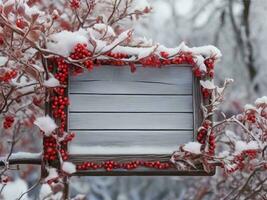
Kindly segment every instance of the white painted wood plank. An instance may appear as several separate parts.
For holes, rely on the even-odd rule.
[[[182,94],[191,95],[192,93],[192,83],[190,79],[187,79],[182,82],[175,84],[164,84],[160,83],[142,82],[138,82],[116,81],[100,81],[78,82],[74,82],[74,81],[70,83],[70,94],[84,93],[95,94]]]
[[[192,96],[153,96],[131,95],[76,95],[72,94],[70,97],[70,102],[69,111],[71,112],[75,111],[84,112],[193,112],[192,100]]]
[[[159,154],[170,154],[170,155],[176,150],[178,150],[178,145],[176,144],[177,145],[163,146],[131,146],[127,147],[123,146],[89,146],[81,145],[83,146],[77,145],[71,145],[68,150],[69,150],[70,154],[89,155],[112,155],[116,154],[120,155],[125,154],[154,154],[152,155]]]
[[[155,129],[157,130],[164,129],[193,129],[193,113],[69,113],[69,129],[94,129],[98,130],[109,129]]]
[[[182,144],[193,140],[193,131],[75,131],[75,140],[72,141],[71,145],[97,146],[123,146],[125,147],[142,145],[145,146],[152,146],[156,145],[161,146],[170,146]]]
[[[161,68],[149,68],[139,67],[135,73],[131,73],[128,67],[122,66],[124,67],[112,66],[105,66],[97,67],[91,72],[85,72],[77,76],[71,77],[71,82],[76,81],[94,80],[111,81],[118,81],[131,82],[136,81],[157,82],[169,84],[177,84],[181,83],[188,82],[192,83],[192,68],[188,66],[187,67],[177,66],[165,66]]]

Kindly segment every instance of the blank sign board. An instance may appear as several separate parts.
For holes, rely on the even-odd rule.
[[[194,140],[194,131],[199,123],[199,108],[200,94],[198,82],[192,75],[192,67],[184,65],[173,65],[160,68],[153,68],[139,67],[135,73],[131,73],[128,67],[104,66],[95,68],[92,72],[86,72],[78,76],[72,77],[69,81],[69,94],[70,102],[68,118],[68,130],[76,133],[76,137],[69,147],[69,151],[73,162],[115,160],[119,162],[138,159],[159,160],[167,161],[172,153],[177,149],[179,145]],[[140,174],[147,175],[173,174],[178,173],[176,170],[138,169],[128,172],[119,169],[109,173],[112,175],[136,175]],[[97,175],[109,175],[103,171],[99,171]],[[87,171],[89,174],[94,172]]]

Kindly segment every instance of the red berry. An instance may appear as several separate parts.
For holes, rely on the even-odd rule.
[[[0,46],[4,44],[4,41],[3,37],[0,36]]]
[[[80,0],[71,0],[70,3],[71,8],[74,9],[78,9],[80,6]]]
[[[167,59],[169,55],[167,52],[160,52],[160,54],[163,58]]]
[[[21,18],[20,18],[16,20],[16,26],[21,29],[24,29],[26,24],[26,22]]]

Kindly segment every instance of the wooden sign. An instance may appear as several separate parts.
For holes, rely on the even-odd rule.
[[[76,164],[88,163],[88,170],[79,170],[75,175],[209,175],[201,169],[192,171],[179,171],[168,164],[171,154],[178,149],[178,145],[186,143],[190,141],[194,141],[196,130],[199,127],[201,119],[200,106],[200,89],[199,82],[192,74],[192,66],[188,65],[172,65],[159,68],[155,68],[139,67],[135,73],[131,73],[128,67],[108,66],[97,67],[91,72],[85,72],[79,76],[71,77],[69,81],[69,92],[70,104],[68,114],[68,130],[76,133],[76,137],[70,145],[68,150],[70,154],[70,160]],[[99,163],[99,165],[108,165],[109,161],[121,166],[111,170],[93,168],[90,164],[95,163]]]

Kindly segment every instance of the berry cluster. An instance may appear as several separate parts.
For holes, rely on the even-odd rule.
[[[123,53],[114,53],[110,51],[106,53],[106,56],[116,59],[121,59],[128,58],[128,55]]]
[[[257,150],[253,149],[249,149],[244,151],[241,153],[245,156],[246,156],[251,160],[256,158],[257,156]]]
[[[66,108],[69,104],[69,101],[67,97],[65,97],[66,89],[63,87],[56,87],[58,88],[54,88],[55,96],[54,96],[51,98],[52,102],[52,109],[53,109],[52,113],[54,118],[58,120],[60,124],[58,137],[59,136],[62,136],[66,126],[66,120],[67,116],[65,112]],[[61,85],[67,84],[68,76],[68,66],[64,61],[63,59],[56,59],[57,65],[57,72],[55,73],[55,77],[59,80]]]
[[[156,67],[161,67],[162,63],[161,65],[161,61],[160,58],[156,55],[151,55],[147,57],[140,60],[140,62],[143,66],[144,67],[153,67],[158,68]]]
[[[4,118],[3,127],[5,129],[11,128],[14,122],[14,117],[10,116],[7,116]]]
[[[207,132],[208,134],[208,129],[211,128],[212,122],[209,120],[205,120],[202,124],[202,125],[198,132],[197,137],[197,141],[201,143],[202,144],[204,144],[206,140]]]
[[[88,162],[84,162],[81,164],[77,165],[77,170],[91,170],[104,169],[107,171],[111,171],[114,169],[122,169],[131,170],[135,169],[139,167],[153,168],[160,169],[166,169],[173,168],[173,166],[172,164],[168,162],[152,161],[142,161],[136,160],[138,161],[134,161],[123,163],[119,163],[115,161],[104,161],[101,163]]]
[[[60,152],[61,156],[64,161],[68,160],[69,156],[68,157],[67,147],[68,143],[72,141],[74,139],[75,135],[74,133],[72,133],[68,134],[66,137],[65,135],[64,141],[63,139],[60,143]]]
[[[97,61],[98,63],[104,65],[109,65],[122,66],[127,64],[126,62],[121,59],[128,58],[130,57],[126,54],[122,53],[114,53],[110,51],[105,54],[105,55],[111,59],[101,60],[102,61],[98,60]]]
[[[165,59],[168,59],[169,55],[167,52],[160,52],[161,57]]]
[[[205,120],[202,124],[202,125],[199,130],[197,136],[197,141],[202,144],[206,144],[205,143],[207,139],[208,130],[211,128],[212,124],[213,123],[209,120]],[[215,145],[216,147],[215,141],[215,137],[214,132],[210,132],[209,136],[208,137],[208,154],[212,156],[215,152]]]
[[[0,179],[0,183],[4,184],[4,185],[8,183],[10,180],[11,182],[11,178],[5,175],[1,175]]]
[[[171,58],[171,63],[174,64],[190,64],[194,66],[195,68],[196,66],[196,64],[191,53],[189,53],[181,52],[180,54],[172,59]]]
[[[201,143],[202,144],[204,144],[206,140],[207,130],[208,129],[202,128],[198,131],[197,137],[197,141]]]
[[[215,136],[214,132],[211,132],[209,136],[208,144],[209,142],[208,150],[208,154],[212,156],[213,155],[215,154]]]
[[[43,156],[45,160],[49,161],[53,161],[57,159],[57,144],[56,139],[52,136],[44,136],[43,143],[44,151]]]
[[[0,36],[0,46],[4,44],[4,41],[3,37]]]
[[[4,75],[0,75],[0,81],[8,82],[9,81],[17,76],[17,71],[15,70],[10,70],[12,71],[7,71],[4,73],[2,74]]]
[[[204,61],[204,62],[206,66],[207,70],[207,74],[210,78],[214,78],[214,67],[215,59],[213,58],[209,58]]]
[[[66,106],[70,105],[69,104],[69,102],[68,98],[61,95],[59,95],[57,96],[51,97],[52,103],[52,107],[53,111],[52,112],[54,118],[56,119],[60,119],[61,123],[60,124],[60,132],[63,133],[65,129],[66,123],[65,123],[67,115],[66,116],[65,110]]]
[[[246,114],[246,117],[247,121],[252,122],[250,123],[255,123],[256,121],[256,117],[255,112],[250,112]]]
[[[83,62],[83,65],[90,71],[94,70],[93,69],[93,61],[89,59],[92,55],[92,51],[91,53],[87,48],[87,44],[83,44],[79,43],[74,47],[74,53],[73,51],[70,55],[70,57],[74,60],[86,59],[87,60]],[[83,72],[79,69],[78,69],[78,73]]]
[[[245,161],[246,158],[248,158],[248,160],[251,160],[256,158],[257,156],[257,150],[253,149],[248,149],[241,152],[241,153],[235,156],[234,160],[235,166],[230,169],[227,170],[228,173],[232,173],[238,170],[239,168],[240,170],[245,169],[243,168],[250,165],[245,165],[244,161]]]
[[[41,98],[33,97],[32,100],[33,104],[37,106],[41,106],[43,102],[43,99]]]
[[[196,76],[199,77],[202,75],[198,67],[197,67],[195,62],[191,53],[188,53],[182,52],[178,55],[172,58],[169,58],[169,54],[166,52],[160,52],[160,57],[154,54],[140,60],[140,63],[145,67],[161,67],[162,65],[177,64],[189,64],[193,65],[193,71]]]
[[[66,62],[62,59],[59,58],[55,60],[55,61],[57,65],[57,71],[54,76],[55,76],[55,78],[59,80],[61,84],[67,84],[68,76],[68,66]]]
[[[26,23],[22,18],[18,18],[16,21],[16,26],[21,29],[24,29],[26,25]]]
[[[206,99],[210,97],[212,91],[206,88],[204,88],[202,87],[201,91],[204,98]]]
[[[58,128],[56,133],[51,136],[44,138],[44,159],[48,161],[52,161],[57,159],[59,152],[63,160],[68,160],[67,144],[75,137],[74,132],[67,135],[65,131],[66,127],[66,120],[67,118],[66,109],[69,104],[69,100],[66,96],[66,89],[63,87],[58,87],[53,89],[55,95],[51,97],[51,101],[52,114],[55,119],[57,119],[57,123],[59,124],[59,128]],[[52,61],[57,64],[56,71],[54,75],[60,82],[61,85],[67,84],[68,76],[68,65],[62,58],[58,58]],[[49,69],[51,72],[54,68],[50,65]],[[57,138],[61,138],[59,143],[57,142]]]
[[[78,9],[80,6],[80,0],[71,0],[70,3],[70,7],[73,9]]]
[[[60,153],[63,160],[66,161],[69,157],[68,158],[68,153],[66,149],[66,147],[65,149],[62,145],[61,147],[63,148],[60,149]]]

